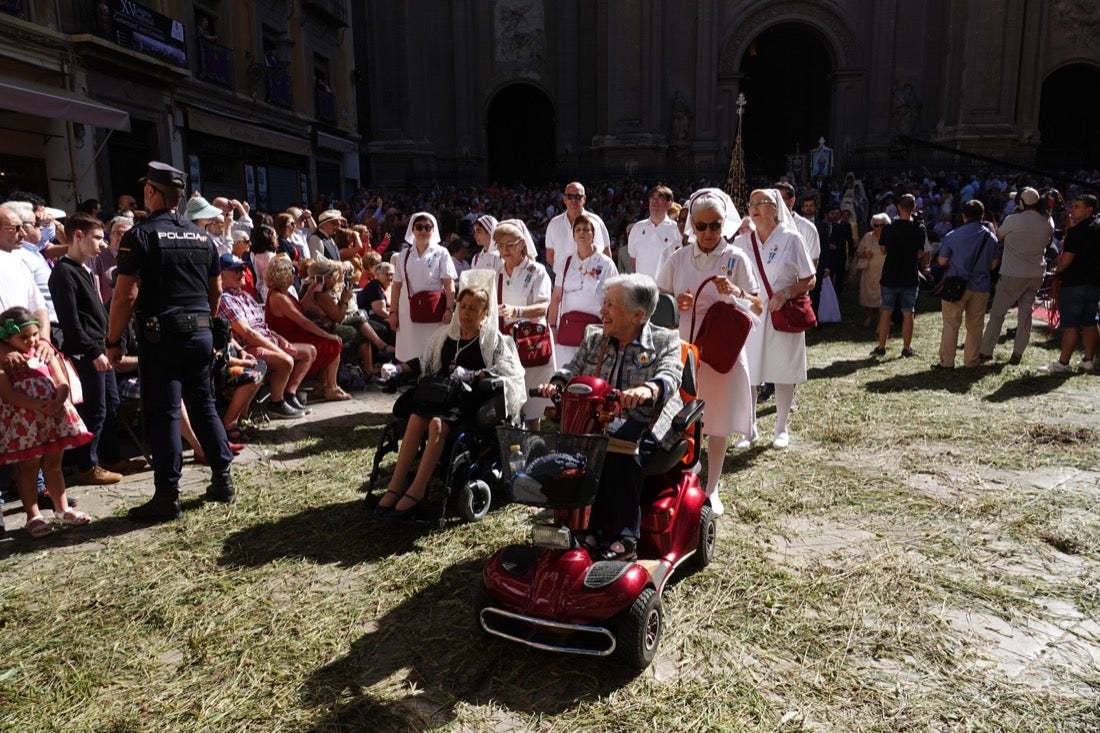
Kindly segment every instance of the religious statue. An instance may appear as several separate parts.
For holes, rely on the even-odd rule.
[[[671,140],[672,148],[686,148],[690,142],[692,111],[681,91],[676,91],[674,97],[672,105]]]
[[[810,155],[811,165],[811,179],[830,178],[833,168],[833,150],[825,145],[825,139],[823,136],[818,139],[819,146],[812,150]]]
[[[910,83],[895,85],[892,91],[892,102],[891,109],[892,125],[895,131],[903,135],[911,135],[915,130],[919,116],[920,104]]]

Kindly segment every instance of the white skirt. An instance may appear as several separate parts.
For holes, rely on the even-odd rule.
[[[399,328],[396,335],[396,357],[398,361],[405,362],[422,358],[426,347],[433,333],[443,326],[443,323],[413,323],[409,317],[407,304],[407,300],[402,304],[406,306],[399,311]]]
[[[705,401],[703,420],[703,431],[710,436],[728,436],[738,434],[752,441],[756,436],[755,396],[749,377],[748,363],[744,349],[728,373],[722,374],[700,360],[697,372],[698,396]]]

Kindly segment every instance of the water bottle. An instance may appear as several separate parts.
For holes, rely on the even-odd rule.
[[[517,444],[511,446],[508,462],[510,473],[513,475],[522,471],[525,467],[525,458],[521,446]]]

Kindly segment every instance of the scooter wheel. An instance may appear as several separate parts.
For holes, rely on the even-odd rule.
[[[698,545],[690,561],[693,568],[697,570],[702,570],[710,564],[714,557],[717,537],[717,523],[711,507],[703,504],[700,515]]]
[[[463,517],[467,522],[476,522],[485,517],[489,510],[492,500],[492,492],[488,484],[481,480],[474,480],[466,483],[463,487],[460,498],[460,510]]]
[[[638,669],[644,669],[654,660],[660,640],[663,626],[663,614],[660,597],[652,587],[645,589],[624,613],[617,632],[615,655],[625,664]]]

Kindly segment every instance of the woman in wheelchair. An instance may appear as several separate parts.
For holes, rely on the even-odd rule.
[[[462,274],[463,288],[457,297],[457,308],[450,324],[439,329],[430,337],[421,361],[423,381],[431,380],[436,387],[441,376],[476,387],[461,391],[458,396],[441,400],[431,399],[430,390],[415,388],[403,394],[394,407],[394,415],[408,414],[408,422],[399,449],[395,468],[386,491],[379,499],[374,513],[387,518],[402,519],[411,517],[425,496],[431,476],[442,455],[447,437],[458,422],[475,420],[479,407],[494,395],[477,390],[476,383],[481,377],[502,377],[506,417],[512,422],[517,419],[525,397],[523,370],[513,341],[500,335],[496,325],[495,300],[492,296],[496,272],[488,270],[472,270]],[[405,485],[420,444],[426,438],[423,454],[412,482]]]
[[[669,446],[677,437],[672,429],[672,419],[682,406],[679,391],[683,370],[678,331],[653,326],[649,321],[658,303],[658,289],[653,279],[645,275],[631,274],[608,278],[601,313],[603,330],[591,329],[571,361],[556,373],[549,384],[538,385],[542,396],[553,397],[573,376],[587,375],[600,377],[621,391],[622,417],[609,426],[608,435],[614,439],[608,450],[585,544],[602,560],[631,560],[636,558],[641,519],[640,501],[644,475],[643,462],[660,448]],[[638,448],[620,448],[632,444]]]

